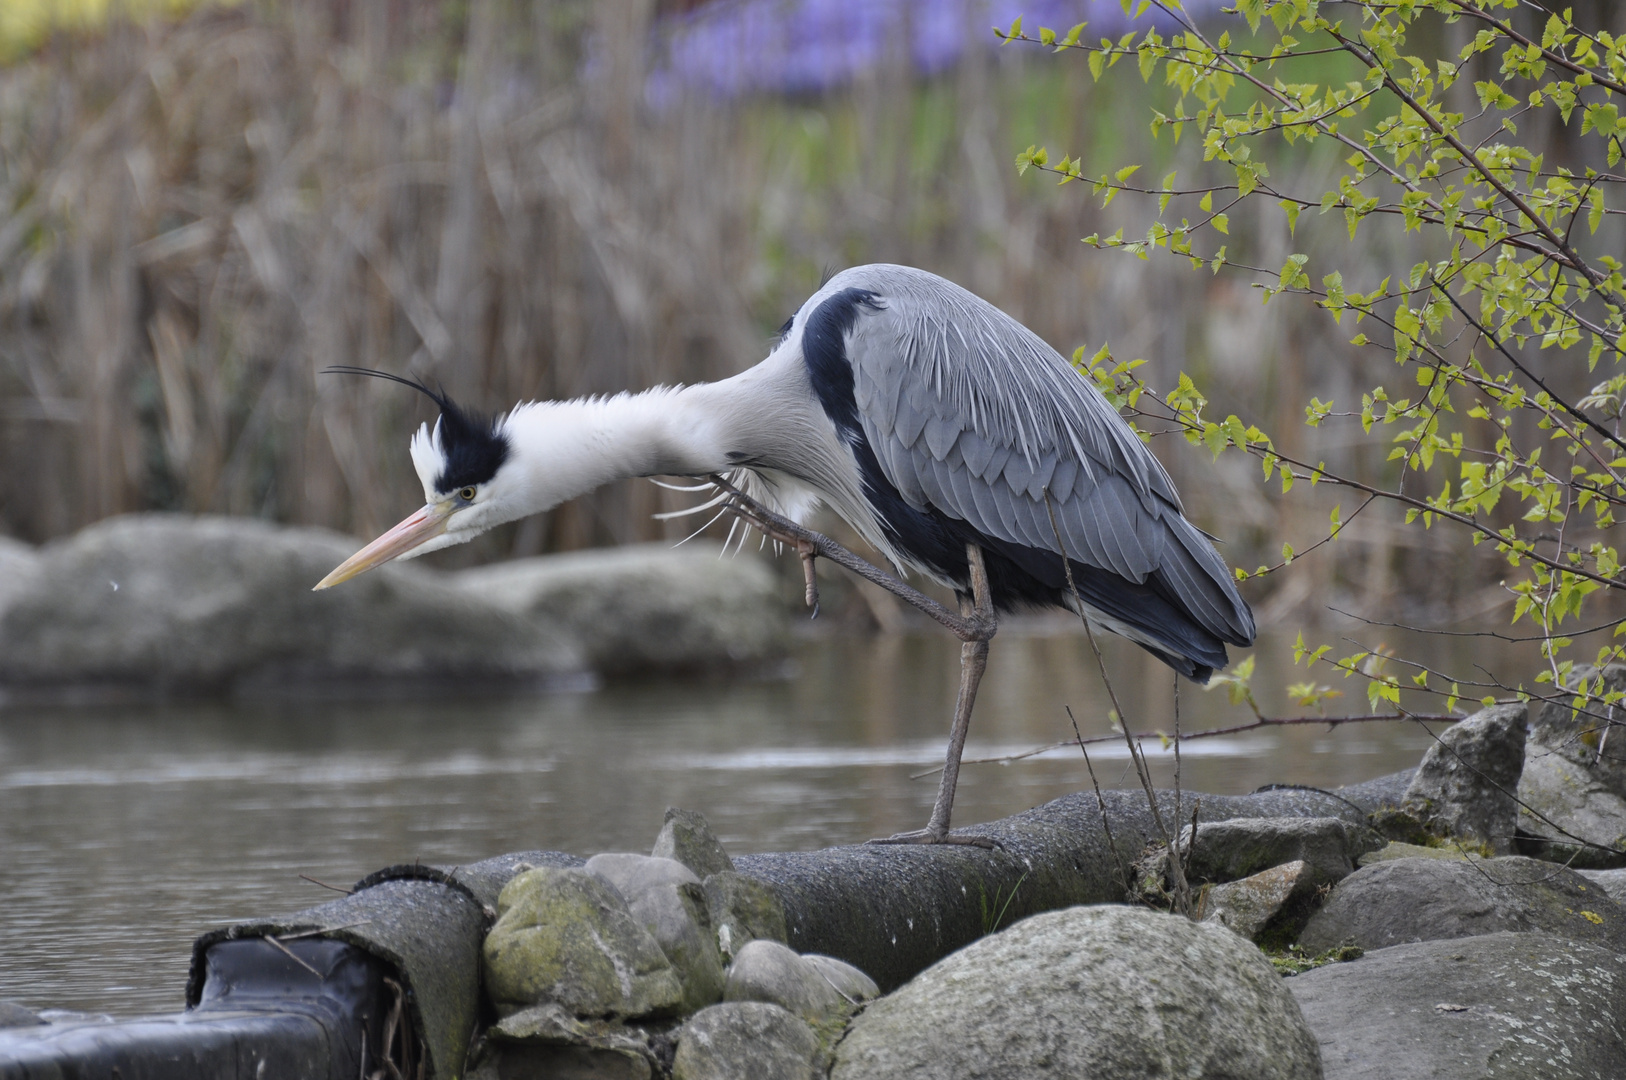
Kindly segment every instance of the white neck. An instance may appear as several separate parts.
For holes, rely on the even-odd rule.
[[[824,500],[875,543],[885,543],[861,494],[856,463],[811,391],[799,352],[785,347],[749,370],[722,381],[683,387],[662,387],[635,394],[520,404],[500,422],[510,444],[510,456],[472,506],[453,515],[446,534],[421,546],[424,551],[462,542],[503,523],[538,513],[618,479],[661,475],[702,476],[745,467],[753,494],[797,520]],[[430,502],[438,498],[432,488],[441,464],[425,429],[414,442],[414,456]]]
[[[618,479],[660,475],[702,475],[729,469],[727,436],[716,414],[698,406],[706,386],[673,388],[663,387],[636,394],[621,394],[611,397],[528,403],[515,407],[503,424],[511,445],[511,465],[498,474],[507,487],[492,494],[511,504],[514,518],[534,514]]]

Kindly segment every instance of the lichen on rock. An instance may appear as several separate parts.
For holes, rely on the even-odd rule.
[[[788,941],[788,933],[783,905],[769,887],[755,879],[734,871],[724,871],[707,876],[703,885],[711,921],[717,934],[719,947],[724,957],[731,959],[752,940]]]
[[[674,1013],[683,1001],[683,986],[659,944],[632,914],[619,891],[595,875],[579,869],[543,868],[522,873],[509,882],[500,895],[497,920],[483,946],[486,992],[500,1014],[508,1014],[533,1005],[556,1003],[578,1016],[615,1016],[631,1018]]]

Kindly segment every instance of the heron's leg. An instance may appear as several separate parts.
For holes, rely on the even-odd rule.
[[[991,630],[988,636],[962,643],[959,691],[939,790],[930,819],[924,829],[870,841],[882,844],[963,844],[989,848],[998,847],[997,842],[985,837],[951,835],[949,829],[960,764],[979,685],[986,668]],[[989,595],[987,574],[980,547],[969,543],[967,549],[971,572],[972,600],[961,597],[962,616],[967,620],[990,626],[994,625],[994,615]]]

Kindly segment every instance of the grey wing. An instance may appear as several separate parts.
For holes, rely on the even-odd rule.
[[[1143,585],[1153,575],[1209,633],[1238,645],[1254,637],[1253,620],[1218,552],[1183,515],[1179,498],[1166,471],[1107,401],[1043,340],[999,309],[936,276],[900,267],[864,267],[829,283],[874,290],[881,306],[861,312],[846,340],[860,420],[882,470],[912,508],[934,507],[989,536],[1039,551],[1058,552],[1057,532],[1068,558]]]

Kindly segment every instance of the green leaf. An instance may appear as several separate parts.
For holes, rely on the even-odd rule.
[[[1279,202],[1286,215],[1291,235],[1296,237],[1296,224],[1302,208],[1298,202],[1285,199]]]
[[[1228,235],[1228,228],[1229,220],[1226,214],[1220,213],[1213,216],[1210,222],[1215,229],[1221,233]]]

